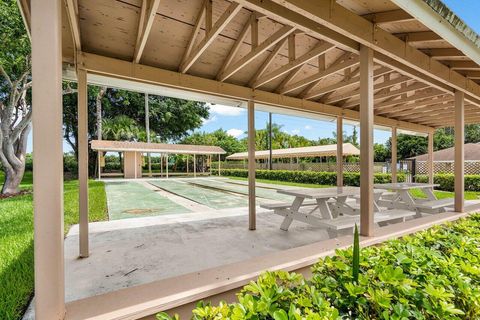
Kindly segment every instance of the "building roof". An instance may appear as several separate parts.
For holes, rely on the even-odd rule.
[[[469,143],[464,145],[465,155],[465,161],[480,161],[480,144],[476,143]],[[454,147],[436,151],[433,153],[433,157],[434,161],[454,161]],[[427,161],[429,155],[426,154],[411,158],[409,159],[414,159],[418,161]]]
[[[278,149],[272,150],[272,158],[283,158],[306,157],[315,157],[332,156],[336,156],[337,148],[336,143],[331,145],[324,145],[305,147],[282,149]],[[360,153],[359,149],[354,146],[350,143],[344,143],[343,146],[343,156],[355,155],[359,155]],[[248,158],[248,152],[242,152],[233,154],[227,157],[227,160],[242,160]],[[269,159],[269,150],[263,150],[261,151],[255,151],[255,159]]]
[[[121,152],[130,151],[134,152],[151,153],[176,154],[198,154],[202,155],[219,154],[224,154],[226,153],[222,148],[215,146],[198,145],[176,144],[150,143],[140,142],[120,141],[100,140],[94,140],[90,142],[93,150],[109,152],[110,151]]]
[[[111,77],[125,82],[148,84],[245,101],[254,96],[256,103],[336,116],[341,115],[353,121],[359,118],[359,49],[361,43],[375,50],[374,87],[380,89],[374,91],[376,124],[427,132],[431,128],[454,125],[453,93],[458,90],[465,92],[465,122],[470,123],[480,122],[480,75],[478,35],[438,0],[411,1],[403,0],[356,0],[322,1],[313,7],[312,1],[252,0],[179,1],[175,0],[154,1],[155,7],[149,7],[149,1],[93,0],[70,1],[74,7],[69,9],[63,1],[62,38],[65,79],[74,79],[75,75],[68,76],[68,70],[75,70],[75,63],[80,63],[89,74],[88,81],[97,84],[112,86]],[[28,28],[30,24],[30,0],[21,0],[20,5]],[[205,17],[212,17],[210,26],[205,30]],[[442,31],[443,26],[452,26],[453,32]],[[136,90],[148,92],[148,88],[136,86]]]

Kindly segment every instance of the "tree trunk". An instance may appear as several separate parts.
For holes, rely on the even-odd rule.
[[[20,184],[23,178],[25,166],[21,166],[18,170],[5,170],[5,180],[2,189],[2,194],[16,194],[20,192]]]

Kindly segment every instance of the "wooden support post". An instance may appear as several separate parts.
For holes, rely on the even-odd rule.
[[[218,158],[218,175],[221,176],[221,156],[219,153]]]
[[[337,154],[336,158],[337,164],[337,187],[342,188],[343,186],[343,119],[340,115],[337,118]]]
[[[169,157],[167,153],[166,156],[165,160],[166,172],[166,178],[169,178],[169,163],[168,159]]]
[[[360,234],[364,236],[373,236],[374,230],[373,207],[373,172],[373,125],[374,115],[373,72],[373,50],[361,44],[360,53],[360,189]]]
[[[396,127],[392,127],[391,146],[391,169],[392,183],[397,183],[398,179],[397,178],[397,161],[398,163],[397,154],[397,129]]]
[[[196,177],[196,156],[194,153],[193,158],[193,165],[194,177]]]
[[[150,135],[150,131],[149,112],[149,97],[148,93],[145,93],[145,123],[147,138],[147,143],[149,143],[151,142]],[[149,153],[147,153],[148,163],[148,176],[151,177],[152,177],[151,158],[151,154]]]
[[[254,101],[250,100],[248,102],[248,184],[249,206],[249,230],[256,230],[256,206],[255,183],[255,177],[256,173],[255,162],[255,108]]]
[[[162,154],[160,154],[160,176],[163,177],[163,159],[164,155]]]
[[[101,180],[101,167],[103,152],[99,151],[98,152],[98,156],[97,154],[98,162],[98,180]]]
[[[32,89],[32,104],[39,107],[33,109],[33,152],[35,156],[33,167],[34,244],[35,300],[35,319],[40,320],[57,320],[64,319],[65,313],[64,237],[63,184],[63,137],[62,130],[63,126],[62,111],[62,58],[61,35],[62,27],[61,14],[63,1],[32,1],[31,6],[32,69],[32,82],[35,84]]]
[[[434,161],[433,157],[434,147],[434,133],[433,131],[428,133],[428,156],[427,167],[428,173],[429,183],[433,184],[434,182]]]
[[[134,179],[137,179],[137,166],[138,168],[137,159],[137,152],[135,151],[133,155],[134,157]]]
[[[77,111],[78,117],[78,168],[79,190],[79,256],[85,258],[89,256],[88,221],[89,210],[88,187],[88,105],[87,73],[84,69],[77,70],[78,88],[78,107]]]
[[[454,186],[455,192],[455,212],[464,212],[464,93],[456,90],[455,95],[455,144],[454,148],[455,154],[455,164],[454,162],[455,180]]]

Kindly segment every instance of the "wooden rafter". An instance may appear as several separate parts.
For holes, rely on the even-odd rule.
[[[245,24],[243,28],[229,52],[218,73],[216,77],[218,80],[220,76],[224,71],[232,62],[234,58],[241,46],[241,45],[245,39],[248,32],[251,28],[251,18],[248,20],[250,21]],[[252,12],[251,17],[255,15],[256,14]]]
[[[403,10],[399,9],[395,10],[388,11],[369,14],[363,16],[364,18],[373,22],[374,23],[378,24],[382,24],[396,22],[411,21],[416,19]]]
[[[474,62],[472,61],[450,61],[449,60],[448,65],[452,70],[480,70],[480,66]]]
[[[467,70],[469,71],[465,71],[463,72],[462,70],[462,74],[464,74],[467,78],[472,79],[480,79],[480,71],[473,71]]]
[[[283,26],[271,36],[265,40],[255,48],[239,60],[232,64],[221,73],[218,80],[224,81],[230,77],[235,73],[248,64],[271,47],[279,42],[285,37],[294,31],[294,28],[290,26]]]
[[[141,9],[136,42],[133,60],[135,63],[139,63],[141,58],[149,35],[161,0],[143,0]]]
[[[402,39],[408,43],[427,42],[436,41],[444,41],[444,39],[434,32],[430,31],[421,31],[419,32],[414,32],[406,33],[394,34],[398,37]]]
[[[398,104],[402,104],[413,103],[417,101],[418,100],[426,98],[432,98],[441,95],[445,94],[444,93],[434,89],[428,89],[421,92],[417,92],[417,93],[411,96],[405,98],[395,99],[393,100],[380,103],[375,106],[376,112],[377,110],[376,114],[381,114],[388,113],[388,108],[390,108]]]
[[[341,71],[347,68],[349,68],[359,63],[358,57],[352,57],[352,58],[331,66],[325,70],[317,73],[301,80],[286,86],[278,93],[284,94],[295,90],[303,87],[318,80],[322,79],[328,76]]]
[[[298,96],[298,97],[303,99],[306,96],[323,80],[316,80],[318,81],[313,82],[306,86]],[[318,72],[323,72],[326,68],[326,54],[323,54],[318,57]],[[346,77],[343,79],[345,80],[348,78]]]
[[[322,43],[318,44],[315,48],[301,56],[293,60],[279,68],[259,78],[253,85],[254,89],[261,86],[293,70],[294,69],[302,66],[314,58],[315,58],[334,48],[334,45],[327,43]]]
[[[426,99],[418,100],[413,103],[409,103],[404,105],[395,106],[395,108],[391,108],[386,110],[383,114],[390,115],[404,115],[412,113],[415,110],[420,110],[424,108],[428,108],[433,105],[441,103],[449,102],[453,99],[451,95],[446,95],[448,96],[443,96],[432,99]]]
[[[421,50],[426,53],[431,57],[435,59],[442,60],[446,60],[453,59],[466,56],[465,55],[462,51],[461,51],[455,48],[435,48],[431,49],[427,49]]]
[[[280,42],[276,44],[276,45],[262,64],[257,70],[253,77],[251,78],[249,82],[249,86],[252,87],[255,82],[259,77],[263,75],[266,70],[271,64],[274,60],[277,55],[283,47],[287,41],[287,38],[283,38]]]
[[[319,88],[302,97],[305,99],[314,99],[319,97],[325,94],[336,91],[345,87],[354,85],[358,84],[360,79],[359,75],[347,80],[343,80],[339,82],[325,87]],[[374,71],[374,77],[376,77],[392,72],[390,68],[382,67]]]
[[[428,84],[418,82],[408,86],[402,87],[396,90],[390,90],[389,91],[387,87],[381,88],[383,89],[387,89],[387,90],[387,91],[381,93],[375,94],[374,98],[376,101],[379,100],[391,97],[395,97],[408,93],[427,88]],[[346,108],[350,108],[359,105],[360,101],[357,99],[352,101],[348,102],[344,105],[342,107]],[[390,81],[385,81],[388,82]],[[402,82],[405,83],[407,82]]]
[[[189,54],[185,55],[185,59],[181,63],[179,70],[182,73],[186,73],[189,69],[220,33],[242,8],[242,6],[236,2],[232,2],[230,5],[215,23],[209,32],[206,32],[204,39],[200,41],[200,42]],[[190,43],[194,44],[196,35],[198,30],[196,25],[194,32],[190,41],[189,46],[190,48]],[[199,22],[200,18],[196,20]],[[202,11],[206,10],[204,8]],[[203,15],[202,13],[199,15]]]
[[[400,77],[393,79],[374,84],[374,90],[379,90],[389,88],[406,82],[410,80],[411,79],[405,76],[400,76]],[[340,95],[333,96],[328,99],[323,102],[325,103],[330,104],[338,102],[349,98],[358,97],[360,94],[360,89],[353,91]]]
[[[82,50],[81,43],[80,28],[78,14],[78,9],[77,4],[75,0],[67,0],[65,1],[67,14],[69,20],[69,24],[70,24],[72,36],[75,48],[76,51],[80,51]]]

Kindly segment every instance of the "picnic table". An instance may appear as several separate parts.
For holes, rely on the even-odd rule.
[[[453,204],[454,199],[437,199],[433,191],[434,187],[438,186],[438,184],[422,183],[388,183],[384,184],[374,184],[374,188],[378,190],[382,190],[386,191],[389,190],[394,192],[393,197],[381,199],[379,201],[379,206],[390,208],[411,210],[417,212],[417,216],[421,216],[421,212],[432,213],[442,212],[446,210],[447,207]],[[426,197],[426,199],[415,199],[409,192],[414,189],[418,189],[422,191]]]
[[[295,220],[317,226],[323,226],[335,231],[341,229],[350,228],[359,223],[360,211],[352,202],[346,200],[360,194],[360,188],[356,187],[336,187],[332,188],[309,188],[278,190],[278,193],[294,197],[293,203],[284,203],[262,204],[261,207],[273,210],[277,214],[284,216],[280,229],[287,231],[294,219]],[[376,214],[375,218],[377,222],[401,219],[414,214],[403,210],[390,210],[389,212]],[[384,190],[374,190],[375,199],[379,199]],[[301,209],[307,208],[307,211]],[[357,202],[353,199],[353,203]],[[318,210],[319,214],[315,214]]]

